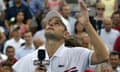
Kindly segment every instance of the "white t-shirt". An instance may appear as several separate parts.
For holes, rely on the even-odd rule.
[[[21,46],[21,44],[25,43],[25,40],[21,38],[20,39],[17,43],[14,38],[11,39],[6,41],[4,45],[4,49],[3,52],[6,53],[6,49],[8,45],[9,47],[9,45],[14,47],[15,48],[15,52],[17,52],[18,48],[22,47]]]
[[[27,55],[35,51],[35,48],[33,44],[32,44],[30,48],[27,48],[26,45],[23,46],[19,48],[18,49],[16,53],[16,59],[18,60]]]
[[[49,58],[47,53],[46,51],[46,56],[45,60],[49,60],[50,60],[50,64],[46,66],[47,68],[47,72],[63,72],[72,68],[75,68],[70,71],[76,71],[77,69],[77,72],[84,72],[85,69],[88,68],[91,63],[90,64],[91,60],[91,57],[93,53],[93,52],[85,48],[78,47],[74,48],[68,48],[63,45],[65,44],[63,44],[50,59]],[[33,65],[34,60],[35,60],[39,59],[37,57],[37,53],[39,49],[44,49],[45,49],[45,46],[41,46],[40,48],[34,52],[26,56],[21,59],[15,64],[13,66],[14,72],[36,72],[34,71],[36,67],[37,66]]]
[[[110,32],[106,32],[104,28],[103,30],[102,28],[100,36],[105,44],[106,44],[109,49],[109,51],[113,51],[113,47],[116,39],[120,34],[117,30],[111,29],[111,31]]]

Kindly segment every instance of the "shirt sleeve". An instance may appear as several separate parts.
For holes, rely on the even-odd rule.
[[[33,66],[32,62],[33,63],[31,59],[31,58],[30,54],[29,56],[26,56],[17,61],[12,67],[14,72],[33,72],[32,68],[33,69],[32,65]]]
[[[89,64],[88,68],[93,69],[94,69],[98,66],[96,65],[92,65],[91,60],[92,56],[94,52],[95,51],[90,51],[88,57],[89,55],[89,59],[88,64]]]

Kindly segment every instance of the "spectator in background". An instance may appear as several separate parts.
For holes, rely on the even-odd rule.
[[[28,6],[30,11],[32,15],[32,21],[34,22],[35,21],[37,25],[37,28],[35,29],[39,30],[43,27],[41,27],[41,22],[44,12],[45,12],[44,7],[44,0],[22,0],[25,5]]]
[[[90,38],[87,33],[85,33],[85,32],[81,34],[80,37],[80,43],[82,47],[87,48],[91,50],[94,50],[94,48],[92,44],[91,45],[91,41]]]
[[[51,10],[55,10],[59,11],[60,6],[61,6],[65,4],[65,0],[45,0],[45,7],[48,11]]]
[[[10,67],[17,62],[17,59],[15,57],[15,51],[14,47],[10,46],[7,46],[6,51],[6,55],[8,58],[6,61],[2,62],[2,65],[9,64],[10,66]]]
[[[68,5],[63,5],[62,7],[61,5],[61,10],[60,11],[63,17],[68,20],[69,23],[68,26],[70,34],[73,35],[74,33],[74,28],[76,20],[76,19],[70,16],[70,11],[71,13],[70,6]]]
[[[28,6],[30,11],[32,15],[32,17],[34,17],[38,15],[39,15],[39,14],[44,12],[44,0],[22,0],[23,3],[27,6]]]
[[[107,17],[111,17],[113,12],[118,10],[118,0],[100,0],[101,2],[105,4],[105,9],[104,16]]]
[[[35,48],[36,49],[37,49],[41,46],[43,45],[43,40],[40,38],[34,38],[33,41]]]
[[[78,22],[77,20],[74,27],[76,27],[74,29],[75,37],[80,38],[80,35],[85,32],[86,32],[84,27],[81,23],[79,18]]]
[[[29,27],[29,26],[31,23],[31,19],[32,17],[28,7],[27,7],[24,5],[23,5],[21,0],[14,0],[14,6],[9,8],[6,10],[5,21],[4,20],[6,28],[9,30],[10,29],[9,25],[9,21],[12,19],[15,19],[16,16],[19,11],[23,11],[23,12],[25,16],[24,20],[25,18],[25,22],[28,29]]]
[[[12,34],[13,32],[13,37],[5,42],[4,47],[4,48],[3,52],[6,53],[6,49],[8,45],[9,47],[9,45],[14,47],[15,49],[15,53],[18,49],[18,48],[22,47],[21,46],[25,41],[25,40],[21,38],[20,31],[20,27],[19,26],[15,26],[14,28],[13,26]]]
[[[78,19],[75,23],[75,24],[74,28],[75,26],[74,31],[75,34],[73,35],[79,42],[80,43],[81,42],[80,38],[81,34],[85,32],[85,28],[84,27],[81,23],[80,21],[81,21],[79,17],[79,21]]]
[[[33,41],[32,34],[30,31],[28,31],[24,34],[25,44],[19,48],[18,49],[16,52],[16,57],[18,60],[30,53],[33,53],[31,52],[35,51],[35,47],[34,47],[33,43],[32,39]]]
[[[101,70],[100,72],[114,72],[111,65],[107,63],[104,63],[103,65],[102,63]]]
[[[99,35],[101,33],[101,29],[105,26],[103,26],[103,22],[104,16],[105,6],[102,2],[98,2],[96,5],[96,16],[92,17],[90,17],[90,20],[93,26]]]
[[[19,11],[16,16],[15,21],[13,22],[16,22],[10,25],[10,29],[9,34],[11,34],[13,28],[19,26],[20,27],[20,31],[21,37],[23,37],[25,32],[28,30],[26,24],[24,24],[24,13],[21,11]]]
[[[10,64],[3,64],[1,68],[2,70],[0,72],[13,72],[12,68],[11,68]]]
[[[119,11],[115,11],[112,15],[111,19],[112,19],[113,24],[113,28],[119,31],[120,33],[120,12]]]
[[[104,42],[108,47],[110,49],[108,49],[110,52],[113,51],[113,48],[115,41],[120,34],[117,30],[112,29],[112,22],[110,18],[105,18],[104,21],[104,26],[105,28],[101,30],[101,32],[100,36]]]
[[[72,36],[69,36],[69,37],[65,39],[65,46],[67,47],[71,47],[69,48],[74,47],[80,47],[81,45],[80,46],[80,42],[76,37]]]
[[[114,72],[120,72],[120,53],[118,52],[111,52],[109,57],[109,61],[111,65]]]
[[[114,51],[120,52],[120,36],[118,36],[115,42],[114,47]]]
[[[43,43],[47,42],[46,41],[46,39],[44,35],[45,33],[45,28],[47,24],[47,22],[44,18],[41,23],[42,25],[42,30],[37,31],[34,35],[34,38],[38,38],[42,39]]]

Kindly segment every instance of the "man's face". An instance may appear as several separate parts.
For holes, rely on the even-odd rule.
[[[76,26],[77,33],[78,32],[83,32],[84,28],[82,24],[79,22]]]
[[[106,19],[105,21],[104,19],[104,26],[106,31],[109,32],[111,30],[112,26],[112,22],[110,20]]]
[[[112,18],[113,23],[116,25],[118,25],[120,21],[120,15],[118,14],[114,14]]]
[[[65,17],[69,17],[70,15],[70,7],[68,6],[64,6],[62,9],[62,15]]]
[[[111,55],[109,60],[111,65],[112,65],[113,68],[116,68],[120,62],[119,56],[117,55]]]
[[[14,48],[7,48],[6,53],[6,55],[10,58],[14,58],[15,52]]]
[[[32,33],[30,32],[26,33],[25,32],[24,38],[27,44],[28,43],[30,42],[31,44],[32,40]]]
[[[102,8],[100,7],[96,9],[97,15],[101,15],[102,16],[104,14],[105,8]]]
[[[61,20],[59,19],[61,18],[55,17],[51,19],[46,26],[45,30],[45,34],[46,38],[51,38],[49,39],[53,38],[51,39],[62,40],[60,39],[64,38],[65,27]]]
[[[24,13],[23,12],[19,12],[17,15],[17,21],[22,21],[23,23],[24,17]]]
[[[17,30],[13,32],[14,37],[20,37],[21,36],[20,31],[21,30]]]

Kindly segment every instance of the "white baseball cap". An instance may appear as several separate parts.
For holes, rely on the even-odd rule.
[[[70,33],[72,32],[69,30],[72,30],[68,27],[69,23],[59,12],[55,10],[52,10],[48,12],[45,18],[48,22],[51,18],[55,17],[59,17],[62,21],[66,27],[67,31]]]

